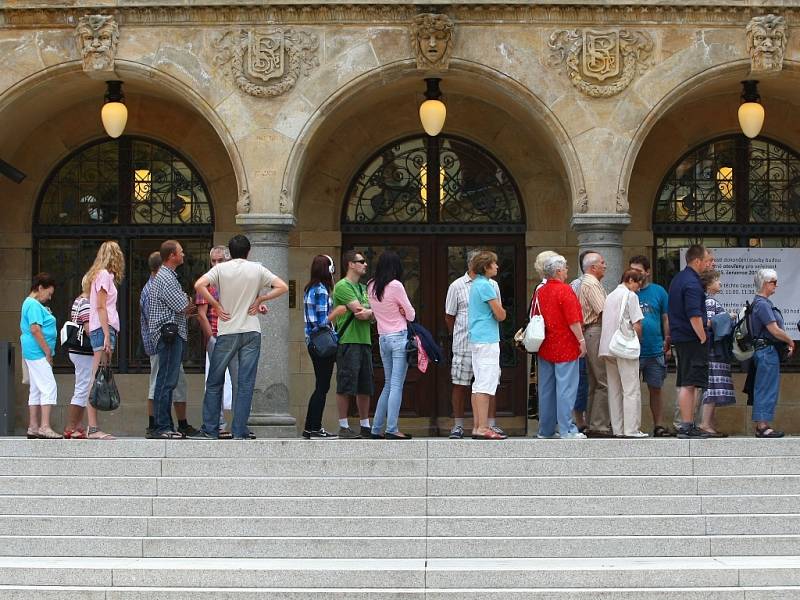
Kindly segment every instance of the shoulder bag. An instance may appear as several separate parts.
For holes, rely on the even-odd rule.
[[[545,339],[545,323],[541,313],[538,298],[538,293],[536,293],[531,316],[523,337],[523,344],[526,350],[531,353],[537,352]]]
[[[93,352],[89,336],[84,330],[83,326],[71,321],[66,321],[60,331],[60,337],[61,345],[65,347],[69,352],[73,352],[79,354],[91,355]]]
[[[624,296],[620,310],[620,317],[617,329],[612,336],[609,346],[609,351],[612,356],[624,359],[638,359],[640,355],[640,343],[635,331],[627,332],[624,327],[624,316],[631,292],[629,292]]]

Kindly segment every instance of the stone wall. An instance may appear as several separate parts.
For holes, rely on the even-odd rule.
[[[483,145],[508,168],[521,190],[527,217],[528,281],[533,282],[532,259],[541,249],[555,248],[574,262],[580,247],[606,243],[614,280],[624,256],[650,250],[652,205],[659,182],[676,159],[694,144],[737,130],[736,115],[741,81],[751,68],[746,24],[765,11],[735,2],[624,5],[615,0],[601,4],[553,1],[549,6],[461,3],[436,7],[454,23],[440,62],[421,63],[413,21],[420,9],[409,4],[349,5],[334,4],[253,6],[234,0],[203,7],[197,2],[107,3],[103,13],[114,16],[119,33],[108,71],[86,71],[74,32],[86,10],[17,0],[0,9],[0,53],[6,65],[0,75],[0,156],[29,174],[22,186],[0,178],[0,197],[9,200],[0,229],[0,336],[15,340],[17,311],[31,272],[31,222],[36,198],[49,171],[76,147],[103,136],[98,114],[106,78],[124,79],[130,117],[126,131],[165,142],[189,156],[207,181],[215,206],[217,242],[241,229],[270,241],[258,252],[288,267],[281,276],[303,283],[311,256],[320,252],[338,255],[341,245],[339,226],[342,204],[354,172],[385,142],[420,132],[417,114],[426,76],[440,76],[449,116],[444,130]],[[800,149],[800,127],[794,117],[800,85],[800,45],[787,38],[781,70],[758,74],[767,118],[763,134]],[[267,374],[262,397],[289,386],[291,414],[304,413],[310,370],[301,341],[301,315],[281,304],[269,319],[288,313],[288,373]],[[282,363],[280,344],[270,344],[264,360]],[[794,7],[776,9],[792,26],[800,16]],[[253,61],[253,48],[259,48],[265,61]]]

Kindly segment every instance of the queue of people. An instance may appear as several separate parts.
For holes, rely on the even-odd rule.
[[[534,265],[541,279],[531,294],[530,313],[542,316],[546,333],[537,354],[540,438],[649,437],[641,428],[641,379],[648,388],[655,437],[705,438],[726,436],[717,427],[716,408],[736,403],[729,356],[711,343],[714,320],[734,320],[714,297],[722,286],[710,251],[696,244],[686,251],[686,268],[673,278],[669,291],[651,281],[651,265],[646,256],[632,256],[618,286],[608,295],[602,283],[607,266],[602,254],[588,250],[579,256],[581,275],[570,283],[567,259],[551,250],[539,254]],[[156,439],[254,439],[248,423],[261,345],[260,314],[267,313],[266,303],[288,292],[288,285],[259,263],[248,261],[250,241],[240,234],[210,252],[211,269],[196,281],[194,298],[185,293],[175,273],[185,259],[181,243],[168,239],[148,259],[150,274],[140,296],[142,342],[151,364],[146,437]],[[305,439],[412,439],[398,428],[413,328],[417,313],[404,286],[402,257],[389,249],[380,255],[373,276],[365,281],[368,268],[365,254],[352,249],[344,253],[345,274],[335,283],[336,264],[327,254],[313,258],[303,300],[305,334],[315,379],[302,434]],[[30,386],[28,438],[115,439],[100,428],[97,411],[88,401],[98,367],[111,361],[120,329],[116,290],[124,277],[125,259],[116,241],[102,243],[73,303],[70,318],[90,340],[84,348],[70,347],[69,357],[75,368],[75,386],[62,435],[49,425],[58,390],[52,368],[57,333],[55,319],[47,307],[56,283],[47,273],[38,273],[22,306],[20,323],[23,360]],[[496,422],[496,394],[500,381],[500,324],[507,316],[496,280],[499,257],[489,250],[470,252],[467,272],[448,287],[445,320],[453,339],[450,369],[454,420],[449,438],[463,439],[466,398],[472,399],[472,439],[501,440],[508,437]],[[782,437],[784,433],[772,427],[778,398],[781,360],[795,352],[779,309],[768,299],[776,292],[777,272],[761,268],[755,275],[756,291],[748,324],[755,348],[749,375],[756,437]],[[189,318],[197,318],[203,332],[207,351],[202,427],[195,429],[186,420],[186,379],[182,365]],[[672,351],[676,357],[677,402],[674,434],[664,425],[662,391]],[[370,403],[373,393],[372,323],[377,324],[378,346],[386,380],[370,423]],[[336,433],[326,431],[321,421],[335,365],[339,427]],[[309,340],[323,327],[336,339],[335,351],[320,355]],[[349,412],[353,399],[358,411],[359,427],[350,428]]]

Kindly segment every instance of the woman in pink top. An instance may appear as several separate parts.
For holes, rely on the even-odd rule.
[[[374,278],[369,281],[368,288],[370,306],[377,321],[381,359],[383,364],[385,379],[384,387],[378,400],[374,417],[371,438],[376,439],[382,438],[385,424],[385,439],[411,439],[410,435],[398,431],[398,417],[402,401],[403,387],[408,367],[406,353],[407,331],[407,322],[415,319],[415,311],[409,300],[402,282],[403,269],[401,259],[397,253],[387,250],[379,257]]]
[[[117,287],[124,276],[125,262],[120,246],[114,241],[107,241],[102,244],[92,265],[85,276],[90,288],[89,293],[90,306],[89,323],[90,339],[93,351],[92,381],[101,359],[109,361],[115,348],[120,325],[117,309]],[[115,439],[98,428],[96,409],[90,403],[87,407],[88,419],[87,438],[92,439]]]

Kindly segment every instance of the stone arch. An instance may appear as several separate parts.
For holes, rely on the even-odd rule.
[[[66,107],[83,101],[96,102],[99,108],[105,86],[103,82],[88,78],[82,72],[82,63],[78,61],[69,61],[53,65],[31,74],[20,80],[0,94],[0,116],[7,118],[11,115],[17,121],[17,127],[30,132]],[[226,154],[233,172],[238,196],[246,195],[249,188],[246,169],[232,134],[220,116],[202,95],[184,82],[170,74],[143,63],[118,58],[115,62],[116,73],[126,82],[124,88],[129,106],[136,103],[137,94],[142,93],[154,98],[166,100],[188,114],[201,117],[213,131]],[[19,107],[29,102],[38,107],[50,104],[44,112],[34,116]],[[49,103],[44,99],[54,84],[58,85],[60,100],[56,103]],[[12,147],[12,140],[8,139],[0,147],[0,155],[9,155],[17,149]],[[85,135],[80,141],[87,142],[98,133],[94,129]],[[45,171],[51,170],[58,163],[57,157],[52,164],[43,165]],[[22,145],[23,136],[16,136],[17,147]],[[147,135],[153,136],[153,131],[146,131]]]
[[[546,141],[558,155],[569,185],[569,193],[574,211],[578,213],[579,207],[586,194],[581,164],[571,140],[562,124],[555,115],[535,93],[511,76],[489,66],[468,60],[453,58],[448,71],[438,75],[443,77],[443,92],[447,98],[448,78],[470,76],[478,92],[493,89],[502,95],[507,102],[534,123],[547,137]],[[412,93],[406,92],[409,102],[421,100],[423,88],[422,79],[428,75],[418,70],[414,61],[406,59],[385,64],[363,73],[332,93],[317,107],[306,121],[294,142],[288,157],[282,180],[282,204],[296,216],[299,208],[298,196],[299,188],[308,166],[308,150],[313,141],[323,134],[333,115],[338,114],[357,96],[364,93],[377,83],[381,85],[412,79],[420,81]]]
[[[729,86],[730,92],[738,97],[740,90],[739,81],[749,78],[750,58],[741,58],[714,65],[707,69],[693,74],[673,87],[655,103],[641,120],[628,146],[620,171],[618,182],[618,193],[621,198],[627,200],[635,165],[642,149],[655,126],[675,109],[700,97],[709,90],[718,90],[722,86]],[[781,77],[785,78],[787,72],[790,79],[800,79],[800,62],[785,59],[784,64],[784,73]],[[780,78],[765,78],[760,87],[763,101],[765,97],[764,87],[773,84]],[[771,136],[782,141],[779,132],[771,132]],[[720,130],[716,135],[731,132]],[[702,141],[702,135],[696,142]]]

